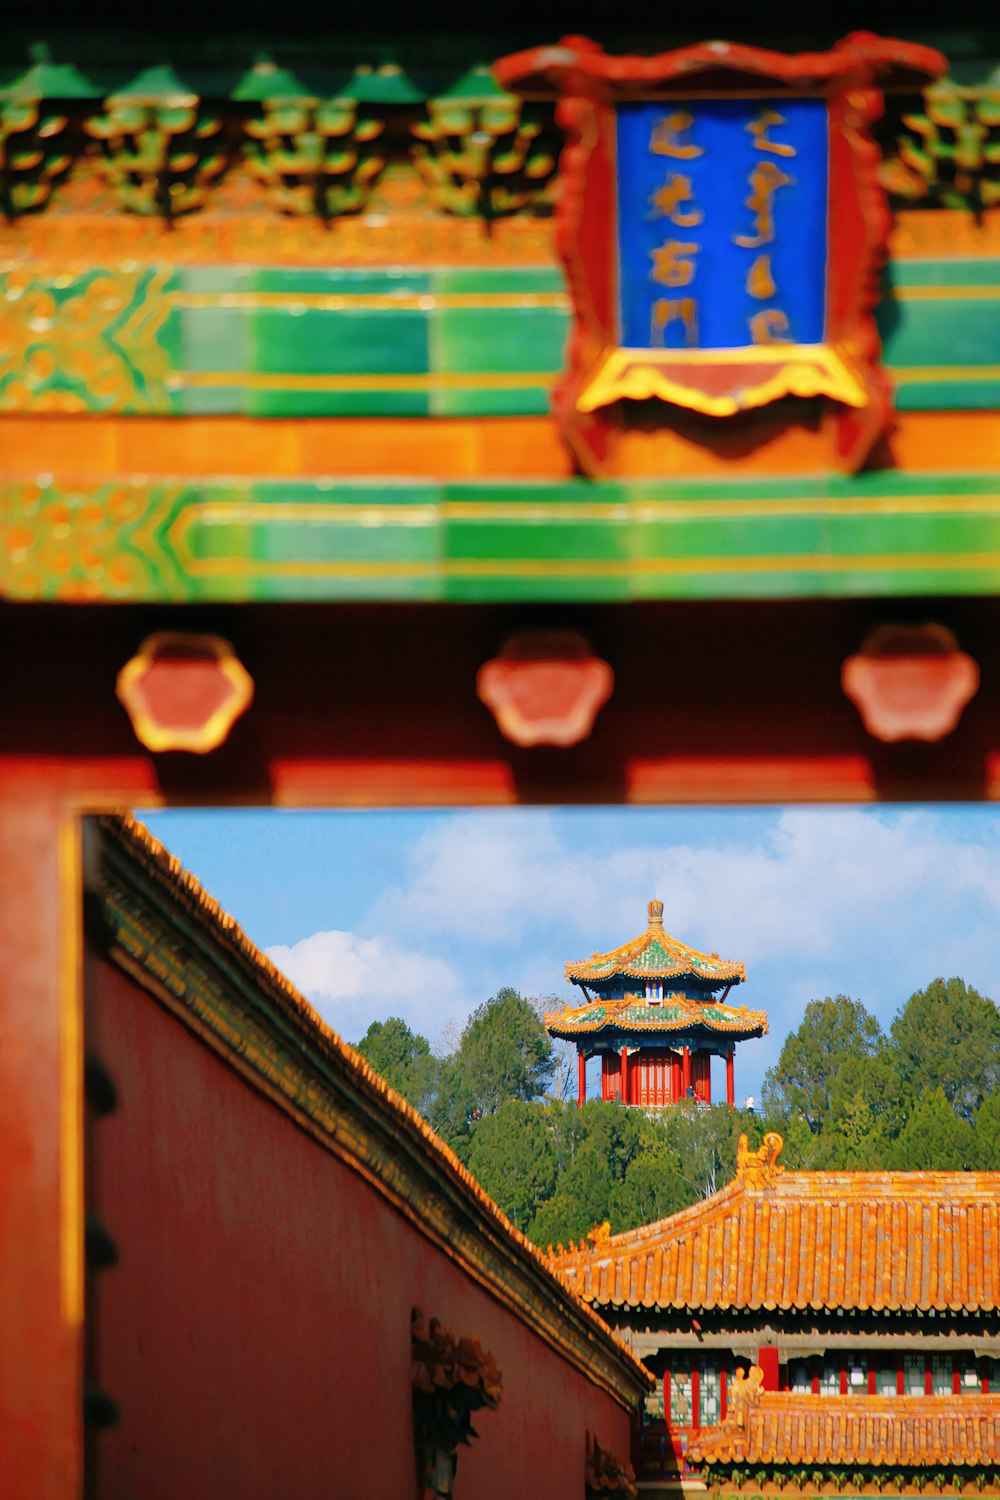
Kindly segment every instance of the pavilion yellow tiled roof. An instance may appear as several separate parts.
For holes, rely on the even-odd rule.
[[[738,1405],[733,1419],[695,1435],[686,1452],[689,1465],[754,1464],[920,1468],[995,1466],[1000,1462],[1000,1396],[975,1394],[956,1396],[821,1396],[795,1393],[761,1392],[756,1400]]]
[[[595,953],[591,958],[565,964],[567,981],[584,984],[604,982],[614,978],[695,980],[712,989],[743,982],[747,976],[743,963],[721,959],[717,954],[703,954],[665,933],[662,920],[663,902],[654,899],[648,903],[648,927],[642,935],[605,954]]]
[[[700,1029],[746,1037],[763,1035],[768,1030],[767,1013],[729,1006],[715,1000],[701,1001],[679,996],[652,1005],[645,1001],[628,997],[618,1000],[594,999],[583,1005],[545,1014],[544,1020],[547,1030],[558,1036],[569,1037],[608,1030],[657,1033],[688,1032]]]
[[[778,1165],[782,1137],[769,1132],[760,1151],[750,1151],[741,1137],[736,1180],[689,1209],[639,1229],[615,1235],[593,1231],[592,1244],[553,1256],[552,1265],[582,1297],[597,1308],[722,1309],[993,1310],[1000,1307],[1000,1172],[790,1172]]]

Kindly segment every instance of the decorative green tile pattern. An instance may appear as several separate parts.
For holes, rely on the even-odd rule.
[[[168,388],[172,373],[185,358],[179,330],[170,313],[174,274],[165,267],[119,268],[37,279],[25,268],[0,270],[0,411],[29,411],[159,413],[171,410]]]
[[[197,601],[365,600],[516,601],[827,597],[986,593],[1000,591],[1000,475],[909,475],[881,472],[858,476],[716,483],[566,481],[529,485],[499,483],[237,481],[114,483],[62,488],[54,481],[0,485],[0,595],[8,598]]]
[[[571,1037],[580,1033],[592,1033],[603,1030],[616,1033],[636,1030],[647,1033],[683,1031],[692,1034],[724,1030],[731,1034],[752,1036],[761,1032],[761,1013],[740,1011],[735,1008],[721,1005],[704,1005],[695,1012],[690,1005],[655,1005],[638,1004],[610,1007],[599,1004],[572,1010],[568,1013],[557,1013],[546,1020],[546,1027],[553,1035]]]
[[[36,278],[24,267],[0,275],[0,410],[49,410],[242,414],[260,417],[539,415],[548,412],[550,387],[561,368],[570,313],[557,269],[305,270],[235,266],[92,271],[78,277]],[[1000,262],[903,262],[891,268],[891,289],[878,308],[887,364],[897,378],[897,403],[902,410],[986,409],[1000,405]]]

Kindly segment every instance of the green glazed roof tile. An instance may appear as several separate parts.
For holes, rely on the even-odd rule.
[[[101,91],[83,74],[71,64],[51,63],[46,49],[40,47],[35,54],[32,66],[24,73],[16,78],[2,91],[7,97],[27,99],[59,99],[82,98],[97,99],[101,97]]]
[[[171,101],[181,98],[196,98],[196,93],[177,74],[170,65],[166,64],[145,69],[115,92],[115,97]]]
[[[514,99],[497,82],[489,65],[477,65],[469,70],[448,89],[438,96],[439,99],[453,101],[490,101],[500,99]]]
[[[342,90],[338,91],[337,97],[361,103],[393,105],[404,105],[422,102],[425,96],[416,87],[399,66],[392,64],[386,64],[374,70],[365,66],[358,67]]]
[[[240,79],[231,96],[235,100],[243,102],[253,102],[277,99],[288,99],[305,100],[313,97],[310,92],[291,71],[279,67],[267,58],[261,58]]]

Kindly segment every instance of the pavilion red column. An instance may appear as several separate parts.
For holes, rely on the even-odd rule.
[[[779,1390],[779,1352],[776,1346],[761,1346],[758,1350],[758,1357],[757,1362],[762,1372],[763,1378],[762,1385],[764,1390],[775,1391]]]
[[[732,1108],[735,1104],[734,1059],[734,1048],[726,1055],[726,1084],[727,1104]]]
[[[623,1047],[621,1053],[621,1095],[622,1103],[626,1105],[630,1104],[630,1089],[629,1058],[627,1048]]]
[[[578,1053],[578,1107],[582,1108],[585,1101],[586,1091],[586,1058],[584,1053],[581,1049]]]
[[[686,1045],[682,1050],[682,1066],[681,1089],[682,1097],[686,1099],[688,1090],[691,1085],[691,1065],[690,1050]]]

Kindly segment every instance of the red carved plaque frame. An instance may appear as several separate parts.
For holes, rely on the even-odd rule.
[[[892,421],[892,388],[880,361],[881,343],[873,314],[890,226],[888,203],[877,177],[881,154],[869,128],[882,112],[885,88],[916,87],[945,71],[945,58],[934,49],[856,32],[827,52],[790,55],[724,42],[703,43],[646,58],[609,55],[582,37],[508,56],[494,66],[499,83],[520,95],[558,97],[557,119],[565,134],[555,241],[566,272],[574,313],[565,371],[553,392],[553,407],[562,435],[584,473],[614,473],[613,444],[629,421],[626,399],[593,406],[594,379],[613,364],[620,394],[662,395],[672,384],[662,351],[657,351],[663,382],[648,374],[654,360],[644,360],[642,351],[620,351],[617,336],[615,106],[623,101],[745,94],[764,85],[773,93],[824,98],[829,119],[829,215],[824,356],[839,370],[853,405],[834,404],[834,462],[846,470],[858,470]],[[734,368],[720,369],[718,357],[699,376],[703,392],[699,409],[715,413],[752,407],[788,393],[812,395],[822,388],[804,363],[794,372],[780,345],[762,346],[760,362],[741,363],[741,385],[757,389],[735,402],[730,395],[713,396],[712,387],[734,386]]]

